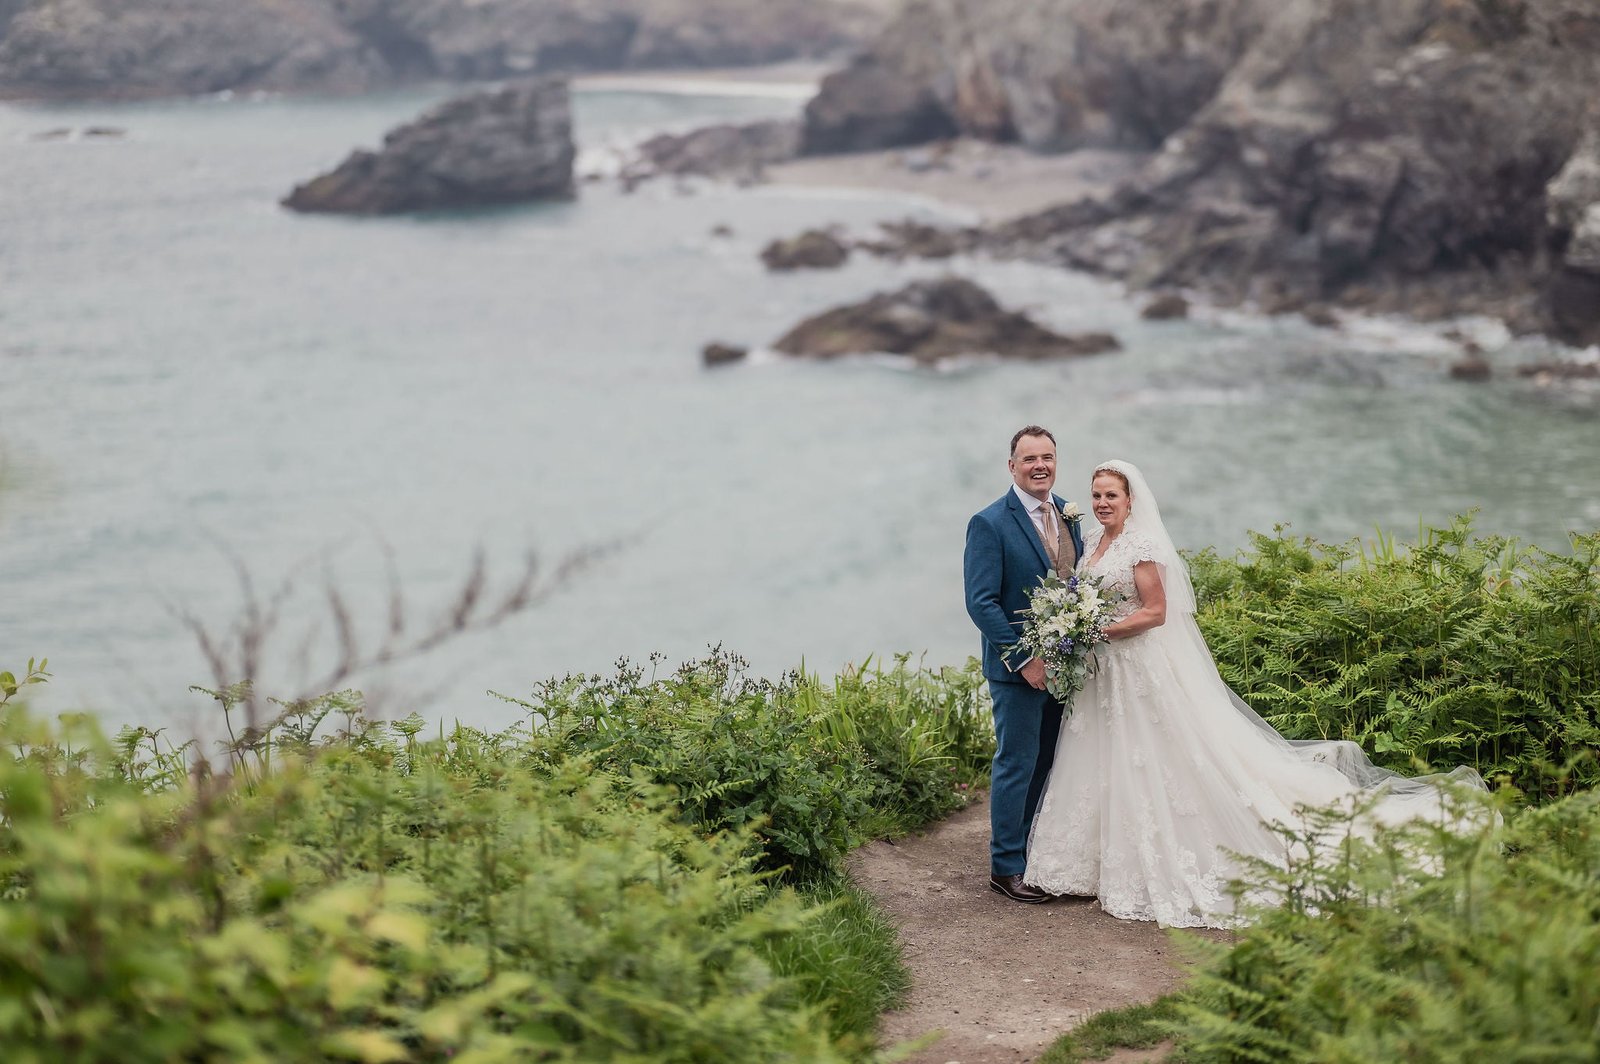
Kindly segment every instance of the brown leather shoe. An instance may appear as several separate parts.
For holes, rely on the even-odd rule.
[[[1008,876],[990,875],[990,889],[1015,901],[1033,904],[1050,902],[1054,896],[1024,882],[1022,873]]]

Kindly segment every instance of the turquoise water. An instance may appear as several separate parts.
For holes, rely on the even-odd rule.
[[[1061,493],[1072,499],[1096,459],[1124,456],[1143,465],[1182,544],[1230,549],[1277,523],[1335,541],[1481,507],[1481,527],[1559,547],[1567,529],[1600,527],[1600,421],[1588,403],[1553,403],[1509,376],[1479,388],[1445,378],[1451,347],[1425,331],[1376,321],[1344,333],[1234,315],[1161,325],[1138,320],[1138,302],[1091,278],[1017,264],[852,262],[840,271],[768,276],[755,256],[767,239],[813,225],[940,217],[934,207],[883,195],[651,184],[628,196],[606,182],[586,184],[577,203],[393,219],[302,218],[275,205],[286,190],[413,115],[435,95],[409,93],[349,100],[206,100],[129,105],[0,107],[0,668],[48,654],[56,677],[37,707],[210,728],[206,703],[186,686],[213,681],[185,616],[222,639],[244,602],[240,570],[264,602],[288,584],[264,661],[275,694],[311,686],[338,654],[320,589],[339,586],[369,647],[382,637],[394,572],[417,628],[443,612],[480,545],[495,577],[510,578],[528,548],[550,561],[601,544],[617,546],[521,617],[404,666],[359,678],[385,711],[503,724],[513,711],[484,690],[521,694],[552,673],[607,670],[618,656],[685,658],[721,642],[770,676],[802,663],[827,672],[872,653],[909,651],[933,663],[962,662],[976,641],[962,608],[959,565],[966,517],[1006,488],[1005,441],[1028,420],[1054,427],[1063,446]],[[712,338],[760,347],[808,313],[953,267],[1057,328],[1114,330],[1124,352],[1060,365],[1008,365],[979,359],[934,373],[871,358],[808,365],[767,357],[709,372],[698,349]],[[578,135],[591,149],[653,129],[793,112],[793,99],[611,92],[578,94]],[[123,138],[34,140],[45,129],[121,126]],[[1496,357],[1536,358],[1535,344]]]

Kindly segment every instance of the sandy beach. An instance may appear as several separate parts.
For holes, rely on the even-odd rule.
[[[1004,145],[968,138],[958,138],[924,146],[839,155],[804,157],[766,168],[764,178],[776,185],[894,192],[937,201],[963,210],[974,224],[1000,222],[1104,190],[1133,171],[1148,157],[1146,153],[1089,149],[1054,155],[1041,155],[1016,145]],[[576,77],[572,86],[579,91],[622,91],[712,95],[757,95],[808,101],[835,64],[794,62],[754,67],[701,70],[636,71]]]
[[[833,156],[804,157],[768,168],[766,175],[773,183],[796,186],[865,189],[901,192],[944,202],[972,212],[974,222],[996,223],[1105,190],[1130,173],[1147,157],[1141,153],[1087,150],[1057,155],[1039,155],[1016,145],[1001,145],[963,138],[924,147]]]

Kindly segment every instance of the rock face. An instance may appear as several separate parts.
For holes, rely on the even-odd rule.
[[[1022,313],[1004,310],[988,292],[970,281],[950,276],[939,280],[915,282],[896,292],[876,295],[864,302],[832,309],[797,325],[774,344],[775,349],[786,354],[823,358],[874,352],[904,355],[924,364],[963,354],[996,354],[1006,357],[1032,360],[1086,355],[1119,349],[1116,338],[1101,332],[1068,337],[1041,327]]]
[[[869,57],[857,60],[850,68],[824,78],[820,93],[807,104],[801,149],[804,154],[830,154],[918,144],[954,134],[958,128],[930,88],[897,76],[879,60]]]
[[[733,65],[829,55],[858,44],[883,25],[890,0],[0,0],[0,92],[10,96],[111,97],[194,94],[227,90],[355,91],[416,80],[443,79],[497,80],[555,71]]]
[[[914,0],[851,67],[827,79],[807,113],[806,150],[825,152],[896,146],[959,132],[990,140],[1016,140],[1040,150],[1133,145],[1153,147],[1188,120],[1209,98],[1284,0],[1173,0],[1141,4],[1115,0]]]
[[[114,97],[199,94],[238,88],[282,89],[304,84],[335,91],[352,91],[377,83],[385,72],[383,58],[339,19],[331,4],[313,0],[278,0],[271,2],[196,0],[34,0],[9,21],[0,37],[0,91],[9,95]]]
[[[380,152],[357,151],[333,171],[297,187],[282,203],[298,211],[373,214],[509,203],[544,198],[570,198],[573,194],[572,166],[574,157],[567,84],[560,79],[543,79],[490,92],[478,93],[445,102],[412,122],[387,134]]]
[[[891,130],[876,147],[899,142],[905,125],[931,126],[929,99],[944,121],[968,134],[1050,150],[1118,144],[1158,149],[1141,173],[1101,197],[1040,213],[998,233],[992,246],[1108,273],[1140,286],[1199,289],[1225,301],[1350,305],[1429,317],[1464,312],[1496,313],[1520,330],[1546,330],[1576,343],[1592,342],[1600,325],[1600,272],[1591,266],[1600,236],[1585,130],[1598,127],[1586,110],[1600,81],[1600,7],[1592,0],[1174,0],[1132,5],[1115,0],[925,0],[913,4],[850,70],[829,81],[807,114],[806,147],[870,146],[841,130]]]
[[[1580,345],[1600,344],[1600,101],[1590,111],[1587,131],[1580,145],[1547,189],[1547,221],[1560,254],[1559,264],[1547,289],[1548,310],[1557,334]]]

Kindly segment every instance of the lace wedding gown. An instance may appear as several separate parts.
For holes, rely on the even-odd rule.
[[[1125,596],[1113,613],[1120,620],[1142,606],[1132,572],[1142,560],[1161,563],[1170,599],[1166,624],[1095,648],[1099,665],[1079,692],[1060,734],[1054,764],[1031,831],[1025,881],[1053,893],[1097,896],[1104,911],[1119,918],[1157,921],[1165,927],[1233,927],[1233,901],[1226,888],[1240,867],[1228,851],[1282,861],[1286,846],[1268,823],[1295,822],[1294,807],[1373,799],[1370,818],[1391,823],[1439,813],[1438,777],[1407,779],[1374,767],[1354,743],[1339,741],[1291,743],[1278,734],[1225,686],[1193,621],[1192,589],[1158,524],[1156,536],[1127,526],[1091,564],[1102,538],[1100,528],[1090,531],[1079,568]],[[1475,771],[1464,768],[1450,778],[1483,786]],[[1173,567],[1183,576],[1177,588],[1166,574]]]

